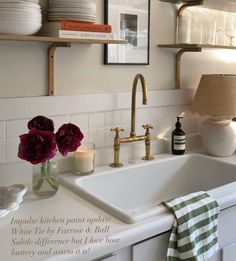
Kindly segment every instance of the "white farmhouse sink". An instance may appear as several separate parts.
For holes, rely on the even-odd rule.
[[[213,196],[228,195],[227,190],[223,189],[226,186],[216,189],[218,187],[236,181],[236,166],[232,164],[227,163],[208,157],[200,155],[185,155],[183,156],[169,157],[162,159],[157,159],[150,162],[146,162],[118,169],[110,169],[86,177],[71,176],[70,178],[64,175],[61,182],[68,186],[84,198],[109,213],[127,223],[136,223],[164,212],[165,208],[159,204],[163,201],[196,191],[210,191]],[[236,183],[231,183],[235,186],[231,191],[236,191]]]

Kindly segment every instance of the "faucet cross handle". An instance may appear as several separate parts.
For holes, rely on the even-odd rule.
[[[145,156],[141,158],[144,160],[151,160],[155,158],[152,156],[151,155],[151,135],[149,130],[154,128],[153,127],[153,126],[149,124],[146,124],[142,126],[146,131],[145,136]]]
[[[150,129],[154,129],[154,127],[150,124],[146,124],[144,125],[141,126],[147,131],[145,132],[149,132]]]
[[[120,163],[119,159],[120,145],[120,141],[119,132],[124,131],[124,129],[123,128],[115,127],[116,128],[112,128],[111,131],[114,131],[116,134],[114,140],[114,147],[113,145],[114,151],[114,162],[110,164],[108,164],[112,167],[122,167],[123,165],[124,164]]]
[[[125,129],[118,127],[114,127],[116,128],[111,128],[111,131],[113,131],[117,134],[115,135],[119,135],[119,132],[123,132],[124,130]]]

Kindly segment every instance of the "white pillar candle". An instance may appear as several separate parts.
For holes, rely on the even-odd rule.
[[[94,155],[95,153],[94,144],[85,144],[78,148],[77,151],[74,152],[74,161],[75,169],[76,173],[81,174],[88,174],[93,172],[94,170]],[[92,145],[94,146],[91,146]]]

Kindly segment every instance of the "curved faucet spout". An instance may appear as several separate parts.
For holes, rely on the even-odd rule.
[[[140,73],[136,75],[133,81],[132,92],[132,97],[131,114],[131,128],[130,137],[135,137],[136,135],[135,129],[136,115],[136,98],[137,84],[139,79],[140,79],[142,88],[143,101],[143,105],[146,105],[147,103],[147,89],[144,76]]]

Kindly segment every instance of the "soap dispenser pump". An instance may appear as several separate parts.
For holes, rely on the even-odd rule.
[[[176,125],[175,123],[176,128],[172,133],[172,153],[176,155],[183,155],[185,153],[186,145],[186,138],[185,133],[181,128],[180,118],[181,120],[183,117],[176,116],[177,120]]]

